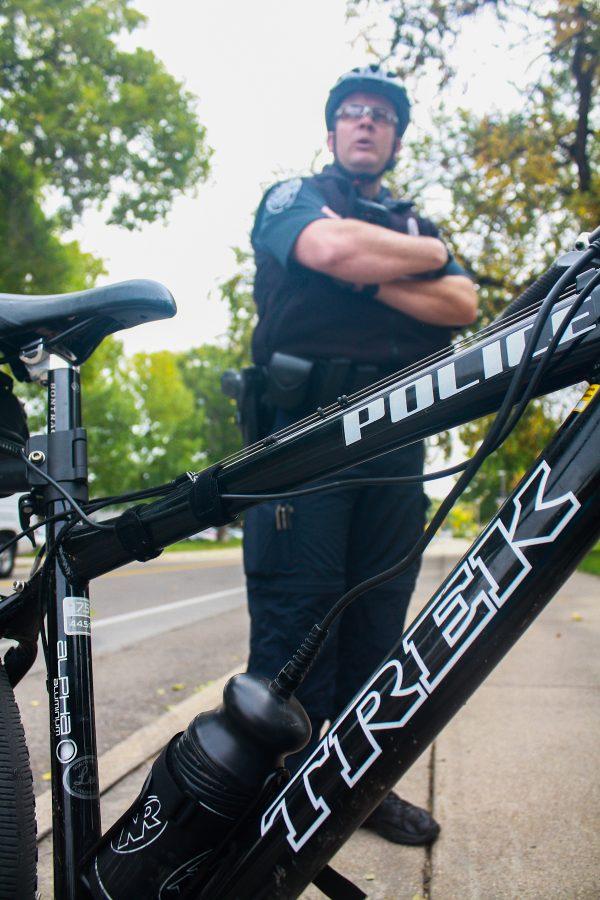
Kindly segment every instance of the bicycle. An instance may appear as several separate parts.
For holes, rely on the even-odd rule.
[[[208,898],[295,897],[313,880],[330,898],[366,896],[327,866],[330,858],[445,725],[561,586],[600,533],[600,464],[593,446],[600,420],[600,228],[555,263],[489,327],[448,349],[330,406],[199,473],[187,472],[166,485],[90,502],[87,497],[86,434],[81,425],[78,369],[108,333],[176,313],[170,293],[152,282],[129,282],[70,295],[41,298],[0,297],[0,351],[18,379],[45,382],[48,390],[48,435],[31,437],[13,402],[11,427],[0,431],[0,492],[29,491],[22,504],[23,534],[33,533],[32,514],[42,515],[47,537],[29,579],[0,601],[0,636],[17,640],[0,667],[0,897],[32,897],[35,891],[35,820],[26,746],[12,690],[34,662],[40,633],[48,671],[56,897],[164,897],[174,888],[178,896]],[[164,748],[134,804],[105,835],[100,835],[88,581],[133,560],[151,560],[167,545],[212,525],[227,523],[251,504],[332,486],[298,487],[378,454],[492,412],[497,416],[473,459],[439,473],[383,481],[425,480],[452,473],[461,475],[414,548],[397,565],[344,594],[272,681],[241,674],[226,685],[223,707],[199,716]],[[308,740],[307,718],[294,696],[335,619],[359,593],[396,575],[422,551],[484,459],[509,436],[531,398],[583,380],[591,385],[547,447],[354,700],[334,722],[304,765],[290,780],[283,760]],[[109,503],[144,500],[115,518],[96,523],[90,516]]]

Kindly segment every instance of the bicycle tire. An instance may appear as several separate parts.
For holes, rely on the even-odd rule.
[[[37,857],[35,809],[33,782],[25,736],[18,707],[4,666],[0,660],[0,900],[32,900],[36,897],[37,879],[36,869]]]

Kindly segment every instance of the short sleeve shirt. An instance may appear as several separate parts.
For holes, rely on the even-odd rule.
[[[312,180],[296,177],[274,185],[265,195],[259,207],[251,237],[254,250],[266,252],[275,258],[283,268],[288,268],[291,261],[293,248],[302,230],[313,221],[328,217],[323,208],[327,205],[324,197]],[[467,274],[452,256],[444,268],[436,273],[437,278],[443,275],[463,275]],[[381,200],[390,196],[386,189],[382,189]],[[435,237],[439,233],[434,225]]]
[[[311,181],[296,177],[275,185],[265,195],[258,210],[252,234],[252,244],[255,250],[261,250],[270,254],[286,269],[291,259],[291,254],[297,239],[304,228],[315,220],[328,217],[323,211],[326,201],[315,185]]]

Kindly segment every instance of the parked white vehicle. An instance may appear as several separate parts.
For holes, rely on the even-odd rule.
[[[19,494],[4,498],[0,498],[0,547],[22,530],[19,521],[18,504]],[[11,547],[0,553],[0,577],[8,577],[13,571],[17,549],[17,545],[12,545]],[[25,539],[18,543],[21,550],[28,546],[29,542]]]

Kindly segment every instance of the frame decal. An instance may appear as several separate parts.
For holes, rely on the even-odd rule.
[[[542,459],[512,497],[507,502],[477,542],[406,632],[402,640],[403,657],[388,659],[324,737],[311,756],[263,815],[260,830],[263,837],[279,819],[285,827],[289,844],[296,854],[318,830],[331,813],[331,808],[324,795],[331,789],[332,771],[352,790],[383,752],[378,734],[404,727],[476,640],[534,567],[524,551],[529,548],[552,543],[580,509],[581,504],[572,491],[548,498],[547,489],[552,467]],[[302,785],[301,795],[296,790],[290,806],[287,801],[291,787]],[[433,634],[443,638],[434,642],[435,653],[431,652]],[[395,715],[389,719],[391,706]]]

